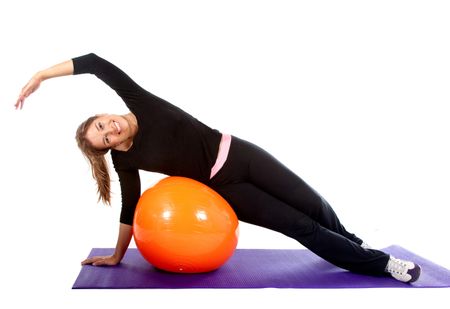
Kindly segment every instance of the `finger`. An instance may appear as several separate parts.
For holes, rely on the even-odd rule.
[[[107,264],[106,259],[102,258],[92,263],[93,266],[98,266],[105,265]]]
[[[16,110],[18,109],[22,109],[24,100],[24,98],[20,97],[19,98],[16,103],[15,106]]]
[[[86,265],[91,264],[96,261],[99,257],[90,257],[92,258],[88,258],[83,261],[82,260],[82,265]]]
[[[22,109],[24,105],[24,102],[26,97],[24,96],[23,95],[20,99],[20,109]]]

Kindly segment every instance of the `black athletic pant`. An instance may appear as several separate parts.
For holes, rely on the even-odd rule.
[[[300,178],[268,153],[257,146],[233,136],[227,160],[222,168],[210,181],[209,185],[225,198],[230,204],[241,221],[267,228],[284,234],[297,240],[304,246],[322,258],[339,267],[355,272],[373,275],[382,275],[390,256],[381,251],[364,249],[360,245],[363,241],[346,230],[327,201]]]

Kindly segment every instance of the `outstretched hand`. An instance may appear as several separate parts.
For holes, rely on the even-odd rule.
[[[25,99],[31,94],[38,89],[42,80],[38,75],[34,75],[27,84],[23,87],[15,106],[16,109],[22,109]]]
[[[82,265],[86,265],[90,264],[94,266],[101,266],[103,265],[108,266],[112,266],[117,265],[120,261],[113,255],[109,256],[96,256],[89,258],[88,258],[81,262]]]

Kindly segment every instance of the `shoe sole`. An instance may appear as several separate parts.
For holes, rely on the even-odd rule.
[[[421,274],[421,267],[419,265],[415,264],[416,267],[412,269],[410,274],[412,278],[408,283],[412,283],[418,280]]]

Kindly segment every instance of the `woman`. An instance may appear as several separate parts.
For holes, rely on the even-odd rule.
[[[182,176],[195,179],[213,188],[229,202],[238,216],[239,220],[274,230],[295,239],[314,253],[337,266],[354,272],[377,276],[389,274],[402,282],[414,282],[420,275],[420,267],[414,263],[397,259],[381,251],[369,248],[362,240],[346,230],[328,203],[299,177],[262,149],[246,141],[213,130],[182,110],[143,89],[121,70],[114,65],[94,54],[88,54],[56,65],[35,74],[23,89],[16,103],[16,109],[21,109],[26,98],[37,89],[42,81],[59,76],[88,73],[94,74],[118,93],[131,112],[124,115],[101,114],[91,117],[80,125],[76,134],[78,145],[91,164],[92,173],[98,184],[99,199],[110,204],[110,178],[105,156],[110,151],[114,165],[119,177],[122,196],[122,205],[119,234],[115,252],[112,256],[98,256],[86,259],[81,264],[112,265],[120,263],[131,240],[134,210],[140,195],[139,169],[174,176]]]

